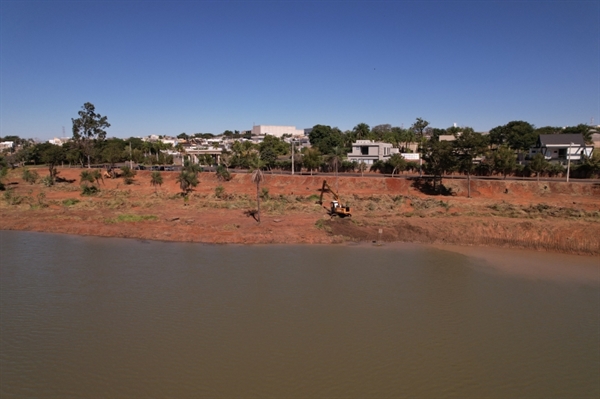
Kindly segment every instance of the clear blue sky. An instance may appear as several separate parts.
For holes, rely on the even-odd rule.
[[[85,102],[90,102],[112,123],[107,135],[119,137],[206,132],[218,134],[226,130],[248,130],[255,124],[294,125],[300,129],[323,123],[346,130],[361,122],[409,127],[419,116],[429,121],[432,127],[445,128],[455,123],[483,132],[513,120],[525,120],[537,126],[563,126],[600,121],[600,1],[242,1],[1,1],[1,51],[0,136],[13,135],[42,139],[71,134],[72,120]]]

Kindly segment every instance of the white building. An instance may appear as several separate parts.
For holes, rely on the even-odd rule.
[[[529,154],[532,158],[536,153],[542,153],[546,160],[552,161],[565,162],[570,159],[572,161],[578,161],[582,159],[582,155],[590,157],[593,150],[593,146],[586,146],[583,136],[580,134],[541,134],[535,146],[530,149]]]
[[[50,143],[59,146],[61,146],[71,140],[72,139],[68,137],[56,138],[56,137],[47,141]]]
[[[391,143],[377,142],[370,140],[358,140],[352,144],[352,152],[347,155],[348,160],[351,161],[363,162],[367,165],[372,165],[374,162],[379,160],[384,161],[388,160],[392,155],[399,152],[398,148],[394,148]]]
[[[293,136],[293,137],[304,136],[304,129],[298,129],[294,126],[287,126],[265,125],[255,125],[252,129],[252,136],[259,135],[272,135],[281,138],[282,136],[287,134]]]
[[[0,150],[9,149],[13,148],[14,146],[14,142],[10,141],[3,141],[5,142],[0,142]]]

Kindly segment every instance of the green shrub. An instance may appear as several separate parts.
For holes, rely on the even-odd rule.
[[[54,182],[52,176],[48,175],[41,178],[41,183],[46,187],[50,187],[54,185]]]
[[[264,200],[268,200],[270,198],[269,194],[269,190],[266,188],[262,188],[260,197]]]
[[[23,180],[30,184],[35,184],[39,177],[39,174],[35,170],[33,171],[27,168],[24,168],[22,175]]]
[[[64,206],[72,206],[80,202],[80,200],[73,198],[70,198],[63,200],[62,203]]]
[[[9,189],[5,192],[3,196],[5,201],[10,205],[18,205],[22,203],[23,199],[24,198],[20,196],[13,193],[13,191]]]
[[[137,173],[134,169],[132,169],[127,165],[126,165],[121,168],[122,172],[122,176],[126,185],[128,185],[132,184]]]
[[[88,196],[95,195],[99,191],[97,187],[92,185],[90,186],[86,185],[82,185],[82,190],[81,195]]]

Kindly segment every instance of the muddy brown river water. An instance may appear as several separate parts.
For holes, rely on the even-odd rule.
[[[98,238],[9,231],[0,231],[0,397],[108,398],[179,397],[393,398],[400,397],[437,398],[600,397],[600,259],[530,252],[411,245],[299,246],[222,246]]]

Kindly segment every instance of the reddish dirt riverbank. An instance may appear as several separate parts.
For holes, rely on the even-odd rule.
[[[176,181],[177,172],[162,172],[164,183],[156,189],[150,185],[150,172],[139,171],[133,185],[125,185],[122,179],[107,179],[100,183],[100,192],[93,196],[82,196],[79,181],[80,169],[60,168],[60,176],[67,181],[48,188],[38,183],[32,185],[21,180],[21,170],[11,171],[6,181],[9,187],[0,203],[0,229],[29,230],[83,235],[213,243],[341,243],[351,241],[395,241],[520,247],[561,252],[600,255],[600,189],[599,185],[579,183],[516,181],[472,181],[472,198],[467,198],[466,181],[445,179],[443,184],[453,192],[453,196],[427,195],[414,187],[413,181],[402,178],[364,177],[326,177],[330,185],[339,191],[342,200],[352,207],[353,218],[340,219],[328,217],[325,207],[316,204],[324,177],[267,175],[262,187],[269,191],[261,203],[262,220],[260,224],[245,214],[256,207],[256,187],[251,181],[249,174],[235,174],[230,182],[220,182],[212,172],[199,174],[200,183],[185,202]],[[46,173],[44,169],[39,169],[40,177]]]

